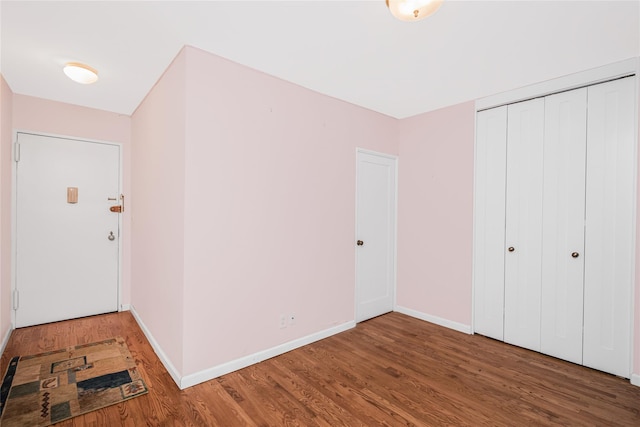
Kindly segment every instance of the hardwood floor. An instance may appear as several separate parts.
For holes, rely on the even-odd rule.
[[[105,339],[117,335],[123,336],[149,388],[147,395],[63,422],[57,426],[400,426],[481,426],[567,425],[576,426],[640,426],[640,389],[626,380],[482,337],[462,334],[396,313],[391,313],[360,324],[354,329],[205,383],[180,391],[161,364],[130,313],[123,312],[15,330],[0,361],[0,368],[4,374],[9,358]]]

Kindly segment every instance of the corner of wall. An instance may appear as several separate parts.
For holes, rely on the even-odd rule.
[[[11,179],[12,164],[11,160],[13,137],[13,93],[4,78],[0,74],[0,336],[5,337],[2,343],[3,348],[13,328],[11,321],[11,294],[12,288],[11,277],[11,222],[12,208],[11,204],[12,190]]]
[[[182,389],[181,382],[182,384],[182,375],[175,367],[158,342],[154,336],[135,309],[134,305],[130,305],[129,310],[138,324],[156,354],[178,387]]]
[[[400,120],[398,135],[399,142],[398,193],[398,244],[397,305],[398,311],[418,318],[466,332],[471,323],[473,208],[475,116],[474,101],[469,101]]]
[[[185,88],[186,82],[184,49],[172,62],[132,115],[131,137],[132,143],[131,195],[129,207],[131,211],[131,289],[130,300],[131,310],[176,383],[179,385],[184,357],[184,180],[185,126]]]

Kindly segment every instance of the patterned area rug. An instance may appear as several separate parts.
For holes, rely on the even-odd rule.
[[[118,337],[107,340],[34,355],[16,357],[11,360],[0,390],[0,423],[2,427],[15,426],[45,426],[142,395],[147,393],[147,388],[139,373],[123,338]]]

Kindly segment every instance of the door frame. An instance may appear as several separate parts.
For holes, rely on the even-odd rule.
[[[16,274],[17,270],[17,164],[16,160],[18,136],[20,134],[29,134],[43,137],[64,139],[87,143],[94,143],[110,145],[119,147],[119,157],[118,161],[119,173],[119,194],[123,194],[123,154],[124,148],[122,143],[88,138],[79,137],[36,131],[32,131],[21,129],[14,129],[11,150],[11,180],[12,178],[11,187],[11,321],[10,330],[16,329],[16,318],[15,299],[17,287],[17,278]],[[123,311],[122,302],[122,270],[123,260],[122,253],[123,245],[122,241],[123,225],[122,213],[118,217],[118,231],[120,238],[118,238],[118,261],[117,284],[117,303],[118,311]]]
[[[358,238],[358,194],[359,160],[360,154],[365,154],[388,159],[393,161],[395,170],[394,175],[395,184],[393,188],[394,195],[393,206],[394,218],[392,227],[393,231],[392,248],[393,263],[392,296],[392,310],[396,312],[397,290],[397,245],[398,203],[398,156],[362,148],[356,146],[355,171],[355,211],[354,234],[353,242],[354,246],[355,271],[354,278],[354,320],[357,324],[358,304],[358,252],[356,242]]]
[[[631,307],[630,344],[630,383],[640,387],[640,372],[634,374],[634,350],[636,343],[634,338],[637,328],[634,328],[636,312],[640,307],[636,307],[635,300],[638,295],[636,291],[638,277],[636,273],[637,267],[638,215],[638,168],[640,161],[638,157],[640,98],[640,57],[636,57],[606,65],[508,91],[476,100],[475,104],[474,127],[474,200],[476,182],[475,172],[477,160],[475,150],[477,138],[477,112],[484,110],[521,101],[588,86],[625,77],[633,77],[635,82],[634,147],[634,169],[632,221],[633,235],[631,273],[632,280],[630,303]],[[475,333],[474,316],[475,286],[475,254],[472,257],[472,308],[471,319],[472,333]],[[475,237],[476,217],[474,211],[473,217]],[[473,241],[473,249],[475,253],[475,241]]]

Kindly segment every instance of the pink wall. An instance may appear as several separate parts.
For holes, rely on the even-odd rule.
[[[124,115],[90,108],[22,95],[16,94],[13,101],[14,109],[14,126],[16,130],[41,132],[50,134],[115,142],[130,145],[131,137],[131,117]]]
[[[185,373],[192,373],[354,320],[355,257],[354,252],[355,219],[355,155],[357,146],[396,155],[396,120],[311,91],[193,48],[187,48],[187,106],[185,266],[185,325]],[[279,329],[279,316],[286,313],[296,314],[296,325]]]
[[[183,371],[184,297],[184,275],[185,131],[185,69],[186,63],[184,50],[177,57],[132,116],[133,162],[131,209],[133,218],[132,275],[132,285],[131,304],[179,374]]]
[[[360,147],[396,154],[396,120],[313,92],[193,48],[185,48],[133,117],[134,163],[134,244],[133,305],[181,375],[188,375],[354,320],[355,150]],[[296,324],[285,329],[279,329],[280,314],[296,314]],[[182,335],[183,343],[182,360],[177,352]]]
[[[397,305],[434,317],[464,325],[471,325],[473,190],[475,105],[472,101],[399,121],[399,142],[398,244]]]
[[[17,131],[26,131],[110,142],[121,143],[123,163],[123,191],[126,198],[131,192],[131,161],[131,118],[127,116],[105,111],[16,94],[13,97],[13,128]],[[122,263],[122,304],[130,304],[131,274],[130,254],[131,250],[131,212],[125,211],[122,215]]]
[[[11,292],[12,288],[11,277],[11,185],[12,164],[11,159],[13,138],[12,133],[12,113],[13,93],[0,74],[0,340],[4,339],[11,326]]]

